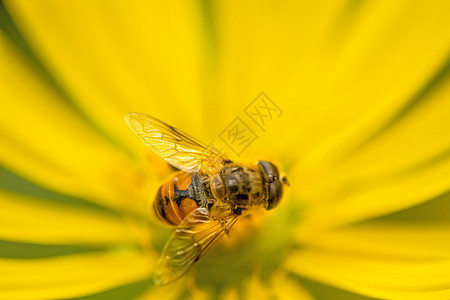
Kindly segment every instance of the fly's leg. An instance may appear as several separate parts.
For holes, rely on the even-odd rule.
[[[225,235],[226,234],[229,238],[229,228],[226,227],[227,223],[225,219],[220,219],[219,222],[222,227],[223,228],[224,228]]]

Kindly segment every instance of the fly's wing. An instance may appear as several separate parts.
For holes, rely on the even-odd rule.
[[[172,234],[165,246],[162,254],[157,264],[155,275],[155,283],[158,285],[164,285],[180,277],[196,262],[205,255],[205,254],[236,222],[238,215],[232,213],[231,211],[219,219],[212,219],[207,209],[203,208],[198,208],[188,215],[183,222],[183,227],[177,228]]]
[[[130,113],[125,115],[125,120],[128,125],[146,146],[158,154],[174,167],[187,172],[197,172],[202,168],[208,173],[213,173],[219,171],[222,167],[224,163],[229,162],[225,156],[210,148],[179,130],[151,116],[141,113]]]

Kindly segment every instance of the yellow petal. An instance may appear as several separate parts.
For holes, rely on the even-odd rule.
[[[104,244],[117,245],[128,243],[136,243],[136,238],[126,223],[117,216],[114,216],[108,213],[75,207],[68,205],[52,203],[3,191],[0,191],[0,205],[2,208],[0,211],[0,239],[7,240],[48,244],[81,244],[100,245]]]
[[[4,67],[0,71],[0,97],[5,108],[0,111],[0,131],[3,141],[0,153],[0,163],[14,172],[49,189],[98,202],[108,206],[117,207],[124,207],[130,204],[130,200],[136,197],[136,191],[140,190],[142,176],[121,152],[112,148],[86,124],[70,110],[34,72],[22,57],[16,53],[14,48],[6,42],[4,37],[0,32],[0,39],[2,46],[0,57]]]
[[[203,56],[200,24],[198,20],[198,6],[190,2],[163,3],[153,2],[102,2],[80,1],[76,3],[61,3],[57,1],[32,2],[26,1],[8,1],[7,6],[19,28],[50,70],[86,113],[97,120],[102,126],[119,138],[130,148],[136,148],[134,138],[123,124],[122,118],[125,113],[135,111],[149,113],[169,122],[180,119],[188,123],[193,119],[200,120],[202,112],[199,108],[202,100],[201,88],[204,84],[201,80],[201,68]],[[195,129],[201,131],[201,122],[194,122]],[[167,109],[162,103],[172,103],[174,109]]]
[[[301,109],[294,110],[300,114],[305,114],[302,119],[298,116],[298,131],[297,142],[302,144],[309,143],[312,147],[304,161],[305,167],[312,165],[330,169],[348,155],[353,155],[353,151],[394,117],[412,101],[447,62],[450,37],[446,29],[450,24],[447,16],[450,11],[449,5],[438,1],[431,3],[412,3],[408,1],[373,1],[361,5],[352,25],[341,29],[345,35],[343,39],[336,39],[341,45],[330,44],[330,49],[317,49],[332,56],[326,65],[320,65],[309,80],[315,83],[312,87],[306,86],[306,91],[313,89],[305,102],[311,105],[304,113]],[[324,170],[320,169],[316,175],[320,177]],[[337,50],[332,46],[341,46]]]
[[[309,93],[301,97],[310,107],[289,108],[296,113],[292,123],[296,127],[294,139],[289,147],[293,153],[299,153],[301,161],[298,172],[304,172],[299,180],[304,185],[304,189],[309,189],[331,172],[340,173],[335,168],[346,157],[354,155],[356,149],[370,137],[397,116],[405,106],[409,105],[422,90],[445,65],[448,59],[448,47],[450,37],[446,29],[450,24],[447,16],[450,10],[449,6],[438,1],[432,4],[404,1],[376,1],[364,3],[357,7],[354,18],[349,21],[352,26],[334,28],[329,31],[337,30],[337,35],[328,37],[325,42],[336,41],[340,44],[331,43],[330,49],[317,49],[319,54],[328,53],[331,57],[316,57],[330,60],[326,64],[316,67],[316,63],[309,57],[312,73],[302,92]],[[342,17],[347,17],[343,12]]]
[[[288,276],[284,273],[280,271],[273,273],[269,281],[269,284],[262,282],[258,275],[253,276],[249,283],[245,285],[245,299],[277,299],[284,300],[293,299],[306,300],[310,300],[314,299],[299,283]]]
[[[411,259],[437,259],[448,258],[450,254],[450,212],[448,208],[448,202],[450,198],[450,192],[435,199],[409,209],[371,220],[325,232],[306,233],[304,230],[296,235],[298,243],[321,249],[328,249],[332,251],[360,253],[366,255],[378,255],[392,258]]]
[[[405,174],[394,180],[384,181],[377,187],[361,191],[353,195],[348,196],[339,201],[339,197],[329,197],[330,202],[316,205],[309,211],[307,218],[302,225],[306,231],[315,228],[326,228],[339,226],[392,212],[397,211],[415,204],[430,200],[448,190],[450,186],[450,180],[447,178],[450,170],[450,158],[427,165],[426,168]]]
[[[294,252],[286,261],[285,267],[300,275],[331,285],[360,294],[380,299],[448,299],[450,295],[450,285],[448,281],[450,274],[450,259],[420,259],[416,260],[368,256],[369,255],[336,251],[313,249],[306,249]]]
[[[322,181],[312,188],[306,183],[309,172],[297,170],[302,173],[296,180],[302,181],[306,191],[302,191],[301,197],[308,197],[317,202],[310,217],[325,226],[333,226],[385,214],[411,206],[433,198],[450,188],[450,182],[445,174],[450,172],[449,148],[450,142],[450,137],[447,133],[450,129],[450,123],[448,117],[450,113],[450,107],[447,100],[450,96],[450,77],[445,69],[437,82],[428,92],[425,99],[408,109],[403,116],[364,147],[350,157],[339,166],[323,174]]]
[[[308,66],[322,75],[326,72],[321,67],[326,65],[324,58],[318,51],[317,43],[332,23],[337,11],[341,9],[345,1],[334,1],[318,6],[310,2],[287,1],[282,4],[268,1],[250,1],[244,6],[238,1],[215,2],[211,9],[217,16],[214,20],[217,30],[217,43],[220,47],[218,65],[219,69],[218,96],[221,114],[226,114],[228,121],[221,125],[225,128],[236,116],[242,117],[244,121],[259,137],[242,155],[252,161],[257,157],[272,155],[279,160],[281,158],[290,162],[297,161],[305,149],[304,144],[310,141],[309,136],[316,134],[310,123],[305,127],[305,120],[315,122],[319,120],[307,117],[319,110],[314,108],[319,100],[313,93],[309,94],[304,88],[312,85],[314,90],[320,82],[309,79],[314,77]],[[266,119],[267,125],[263,130],[243,112],[262,90],[285,112],[278,118]],[[307,128],[305,136],[298,128]],[[263,115],[268,112],[262,109]],[[260,150],[265,148],[265,154]]]
[[[449,38],[448,33],[448,6],[439,1],[431,3],[412,3],[408,1],[376,1],[362,2],[357,5],[348,1],[335,1],[323,3],[287,2],[280,7],[278,3],[264,2],[242,7],[239,2],[227,1],[217,5],[218,19],[218,42],[221,48],[223,74],[220,79],[223,99],[237,99],[229,104],[237,112],[243,109],[261,89],[267,92],[285,112],[279,124],[275,120],[268,128],[268,132],[262,132],[261,139],[268,138],[259,146],[275,148],[285,158],[288,152],[299,160],[306,159],[316,166],[322,162],[325,169],[316,174],[321,177],[328,166],[337,162],[370,134],[381,126],[403,106],[441,65],[447,59]],[[273,124],[277,130],[270,131]],[[252,78],[247,81],[240,78]],[[270,143],[274,139],[278,143]]]
[[[338,252],[355,253],[359,255],[365,255],[384,256],[392,259],[407,260],[418,259],[425,260],[450,258],[450,222],[448,221],[435,221],[423,222],[419,221],[403,223],[398,221],[384,222],[374,222],[350,226],[347,228],[338,229],[328,232],[316,233],[313,235],[298,236],[299,240],[305,245],[315,248]]]
[[[2,271],[0,283],[0,299],[57,299],[77,297],[94,293],[131,282],[141,280],[149,276],[152,264],[149,259],[136,252],[115,252],[113,253],[87,254],[45,259],[25,260],[0,259],[0,267]]]
[[[240,299],[239,294],[239,292],[237,288],[228,288],[230,289],[226,289],[220,293],[220,295],[219,299],[222,300],[236,300]]]

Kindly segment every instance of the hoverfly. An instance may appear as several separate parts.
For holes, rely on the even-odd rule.
[[[156,214],[162,222],[176,227],[166,244],[156,267],[155,276],[155,284],[164,285],[180,277],[228,232],[240,216],[251,208],[260,207],[269,210],[277,206],[281,199],[283,192],[283,184],[287,183],[286,177],[280,176],[276,165],[263,160],[256,163],[240,163],[231,161],[224,155],[208,147],[180,130],[146,114],[140,113],[130,113],[125,116],[125,121],[145,145],[167,161],[171,165],[180,170],[161,186],[157,192],[153,205]]]

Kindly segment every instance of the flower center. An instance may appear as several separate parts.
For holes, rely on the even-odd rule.
[[[201,260],[197,264],[188,276],[195,276],[195,281],[199,288],[212,291],[218,294],[225,289],[233,287],[239,290],[250,280],[255,272],[264,280],[269,278],[272,272],[279,268],[285,256],[295,246],[292,239],[293,229],[299,222],[299,210],[292,207],[287,203],[271,213],[257,211],[253,214],[242,218],[230,232],[228,237],[226,237]]]

